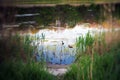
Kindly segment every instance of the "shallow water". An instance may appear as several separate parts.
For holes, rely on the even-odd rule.
[[[102,32],[110,31],[112,30],[107,29],[103,29],[102,26],[99,25],[98,28],[92,28],[86,27],[86,24],[81,24],[83,25],[77,25],[73,28],[67,29],[69,28],[64,28],[58,27],[54,30],[55,29],[43,29],[38,32],[34,34],[30,34],[33,36],[36,36],[42,39],[44,36],[44,41],[40,42],[42,41],[35,41],[37,44],[37,50],[35,54],[36,56],[37,61],[39,61],[43,60],[49,63],[54,64],[70,64],[74,62],[75,60],[76,48],[75,46],[76,38],[80,36],[85,36],[89,31],[90,33],[90,34],[94,36],[94,34],[98,33],[98,34]],[[116,29],[114,30],[119,30],[117,29]],[[39,46],[38,44],[39,42]]]

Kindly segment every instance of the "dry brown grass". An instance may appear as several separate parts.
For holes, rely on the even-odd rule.
[[[100,41],[98,35],[96,37],[94,44],[94,46],[93,46],[96,52],[99,52],[97,53],[101,54],[107,51],[108,51],[115,45],[119,42],[120,42],[120,36],[119,38],[120,34],[120,31],[114,31],[110,32],[107,32],[103,35],[100,37]]]

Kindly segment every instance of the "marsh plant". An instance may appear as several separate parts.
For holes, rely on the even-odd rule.
[[[48,73],[48,72],[44,64],[41,64],[41,62],[35,62],[33,56],[34,56],[33,54],[36,48],[36,46],[31,45],[32,41],[34,40],[38,40],[37,37],[33,37],[29,35],[25,35],[21,36],[18,34],[16,34],[16,35],[8,37],[0,38],[0,45],[1,43],[0,51],[1,55],[0,53],[0,80],[35,80],[33,79],[38,80],[55,80],[55,78],[52,74]]]
[[[23,37],[18,34],[16,34],[16,35],[8,37],[2,37],[4,38],[0,39],[0,42],[1,46],[0,44],[1,47],[0,52],[3,59],[4,60],[8,60],[13,61],[11,60],[16,61],[20,60],[24,61],[28,61],[30,57],[33,50],[33,46],[30,45],[31,42],[28,36],[24,37]]]
[[[45,39],[45,35],[43,34],[40,35],[42,36],[35,36],[37,35],[33,36],[29,35],[30,34],[24,35],[17,34],[13,36],[0,38],[0,45],[1,43],[0,47],[1,45],[0,51],[1,55],[0,55],[3,61],[4,59],[5,61],[8,60],[13,61],[11,60],[16,61],[18,61],[29,62],[27,61],[31,62],[31,60],[34,60],[33,55],[34,57],[34,53],[38,51],[39,44],[40,45],[44,46],[43,45]],[[43,51],[43,50],[44,49],[40,50]]]
[[[71,65],[71,66],[66,74],[65,73],[64,80],[69,80],[67,79],[72,80],[107,80],[105,79],[110,80],[119,80],[120,78],[119,76],[120,72],[120,66],[118,62],[119,62],[120,56],[119,57],[120,53],[120,48],[119,50],[120,43],[118,43],[116,47],[112,47],[110,51],[111,52],[105,52],[101,55],[97,54],[99,53],[94,53],[93,60],[92,60],[90,55],[84,54],[83,54],[77,62],[77,63]],[[92,71],[91,68],[91,64],[92,66]],[[117,50],[113,50],[113,48],[115,49]]]
[[[118,74],[120,74],[120,66],[118,62],[119,62],[120,56],[119,57],[120,53],[120,48],[119,50],[120,44],[120,40],[117,35],[117,39],[115,39],[116,42],[114,43],[110,43],[111,46],[107,46],[110,44],[106,44],[105,38],[106,34],[104,33],[103,33],[98,36],[95,35],[92,40],[89,37],[90,41],[87,42],[86,45],[90,47],[86,47],[85,50],[89,50],[87,51],[83,51],[81,55],[78,53],[76,53],[80,55],[81,56],[76,56],[78,57],[76,62],[73,64],[71,66],[68,70],[68,71],[64,76],[64,80],[69,80],[67,79],[72,80],[119,80],[120,78]],[[77,47],[81,47],[82,46],[78,45],[78,42],[81,44],[83,44],[84,42],[84,46],[85,46],[85,42],[84,40],[88,39],[89,38],[84,37],[84,39],[83,38],[83,37],[77,40],[80,40],[78,41],[77,41]],[[114,40],[116,33],[115,35],[114,33],[114,36],[110,36],[112,35],[109,32],[110,37],[112,37],[112,40]],[[92,52],[88,52],[90,50],[86,48],[88,48],[91,47]],[[109,51],[107,51],[107,47],[109,47]],[[85,53],[90,53],[90,55],[88,54]],[[82,43],[82,39],[83,41],[83,43]],[[113,34],[113,32],[111,33]],[[107,37],[108,39],[108,36]]]
[[[76,46],[77,50],[76,48],[77,52],[78,53],[85,53],[86,50],[93,47],[93,44],[95,39],[94,38],[90,33],[89,31],[86,35],[87,36],[83,36],[83,35],[77,38],[76,41]]]
[[[112,37],[110,33],[109,32],[110,38],[111,36],[113,40],[109,41],[110,44],[106,43],[109,39],[106,42],[105,39],[106,34],[101,34],[101,36],[94,35],[96,36],[93,37],[90,33],[86,33],[88,34],[84,37],[82,36],[78,38],[77,38],[76,42],[77,54],[77,59],[68,69],[67,73],[59,77],[58,76],[56,77],[49,73],[48,72],[45,65],[38,62],[36,62],[31,59],[35,50],[37,45],[36,43],[36,46],[31,45],[33,40],[35,40],[41,43],[43,41],[44,43],[44,40],[40,41],[41,39],[45,39],[46,38],[36,36],[33,37],[29,35],[23,36],[21,36],[18,34],[14,36],[1,38],[0,39],[0,80],[43,80],[86,80],[119,80],[120,78],[119,73],[120,75],[120,42],[119,33],[116,35],[115,33]],[[108,38],[108,34],[107,36],[106,40]],[[44,36],[42,33],[41,36]],[[108,48],[109,46],[109,50],[107,50]],[[114,43],[112,42],[115,41]],[[103,45],[105,44],[106,46]]]

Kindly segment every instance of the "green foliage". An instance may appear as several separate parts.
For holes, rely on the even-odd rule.
[[[81,37],[77,38],[76,41],[76,47],[78,50],[79,51],[83,52],[84,50],[85,45],[84,38],[82,35]]]
[[[90,56],[86,55],[82,55],[82,57],[80,57],[80,61],[79,61],[76,63],[71,65],[70,68],[66,74],[65,73],[64,79],[66,80],[70,79],[68,80],[89,80],[90,68],[91,59]]]
[[[75,7],[68,5],[57,5],[56,8],[56,17],[60,18],[61,21],[63,25],[66,23],[70,26],[73,27],[77,24],[75,23],[77,23],[81,20],[81,16],[79,16],[79,14],[76,7]]]
[[[119,80],[120,76],[119,77],[120,71],[120,67],[119,63],[120,59],[120,52],[119,47],[115,48],[118,50],[114,51],[110,51],[109,53],[105,53],[102,55],[98,55],[98,53],[94,53],[94,58],[93,63],[92,62],[91,56],[87,55],[86,54],[81,56],[78,62],[74,64],[72,64],[68,72],[65,74],[64,79],[65,80],[69,79],[72,80],[91,80],[90,76],[92,73],[92,80]],[[93,64],[92,69],[93,68],[91,72],[91,69],[90,69],[90,67],[92,63]]]
[[[79,53],[80,50],[83,54],[86,50],[87,48],[88,47],[93,47],[93,44],[95,39],[94,38],[90,33],[91,32],[88,32],[85,37],[81,36],[76,39],[76,47]]]
[[[94,40],[94,38],[90,33],[89,31],[86,35],[85,40],[85,45],[88,46],[93,46]]]
[[[0,76],[0,80],[56,80],[58,78],[54,76],[49,73],[48,72],[45,65],[40,63],[35,62],[31,60],[30,60],[33,55],[31,54],[35,51],[36,47],[35,46],[31,46],[31,43],[34,39],[36,42],[40,42],[41,39],[41,45],[43,41],[44,43],[45,38],[45,34],[42,33],[40,36],[31,36],[29,35],[21,36],[18,34],[17,34],[14,36],[2,38],[0,38]],[[88,32],[86,36],[84,37],[82,36],[76,39],[76,46],[79,51],[78,50],[78,54],[80,54],[79,52],[83,53],[87,53],[88,47],[91,51],[92,49],[91,55],[86,54],[82,54],[79,56],[77,56],[78,58],[76,62],[72,64],[65,75],[63,75],[62,80],[119,80],[120,78],[119,73],[120,75],[120,42],[115,42],[118,44],[113,45],[112,43],[111,46],[112,46],[109,51],[104,51],[100,56],[99,53],[94,51],[94,48],[97,46],[94,46],[94,42],[96,42],[100,45],[105,43],[105,38],[104,33],[100,33],[100,36],[94,38],[89,32]],[[24,63],[23,60],[24,60],[23,53],[27,59],[26,59]],[[105,46],[101,47],[104,48]]]
[[[0,51],[1,55],[0,55],[3,59],[3,60],[7,61],[5,60],[9,61],[7,60],[14,61],[22,61],[20,60],[25,61],[29,61],[32,56],[32,54],[34,50],[35,47],[31,45],[32,40],[31,39],[29,35],[23,36],[18,35],[20,34],[16,34],[16,35],[8,37],[4,37],[1,39],[0,40],[0,45],[1,43],[0,47],[1,45]]]
[[[92,49],[92,53],[91,55],[85,54],[81,54],[80,56],[76,56],[78,57],[77,61],[73,64],[71,66],[68,71],[64,76],[64,80],[69,80],[67,79],[74,80],[119,80],[120,78],[119,73],[120,75],[120,64],[119,66],[120,58],[120,43],[118,40],[117,44],[112,45],[109,51],[108,53],[108,51],[104,51],[100,56],[98,51],[97,53],[95,50],[94,50],[96,46],[93,46],[94,42],[97,42],[99,44],[103,44],[103,46],[105,42],[104,37],[105,37],[103,32],[99,37],[95,38],[90,37],[90,34],[87,34],[88,38],[83,37],[83,36],[78,38],[77,41],[77,47],[81,47],[80,43],[81,44],[84,45],[85,39],[89,41],[86,42],[86,46],[90,46],[94,47],[90,49]],[[103,48],[105,47],[104,45]],[[83,51],[82,53],[84,53]]]
[[[67,5],[56,5],[58,6],[44,7],[38,7],[25,9],[21,8],[18,8],[18,13],[20,14],[35,13],[39,13],[40,15],[33,17],[28,17],[18,18],[17,22],[18,20],[18,22],[21,21],[27,21],[31,19],[32,20],[38,21],[36,22],[40,24],[38,25],[42,25],[46,26],[51,25],[49,24],[55,25],[56,20],[59,19],[61,23],[61,25],[62,27],[66,25],[67,24],[71,27],[73,27],[77,24],[75,23],[79,23],[81,21],[85,21],[89,18],[90,18],[92,22],[94,20],[90,17],[87,17],[93,15],[94,19],[100,15],[100,11],[99,6],[94,6],[96,5],[85,7],[87,6],[76,6],[78,7]],[[89,8],[93,11],[91,12],[87,11],[90,9]],[[99,13],[96,13],[97,12]]]
[[[38,42],[39,37],[27,35],[21,36],[17,34],[13,36],[10,36],[9,42],[7,37],[3,37],[5,38],[0,39],[1,48],[0,49],[0,58],[3,58],[1,59],[3,60],[0,59],[0,80],[55,80],[55,77],[49,73],[48,72],[44,63],[38,63],[33,61],[35,60],[31,60],[33,56],[33,53],[35,49],[35,46],[32,46],[31,44],[33,40],[37,40]],[[43,34],[41,34],[41,39],[45,39],[45,35]]]
[[[39,8],[38,9],[38,13],[40,13],[40,15],[35,17],[35,18],[40,25],[43,25],[48,26],[49,24],[54,22],[55,20],[54,15],[55,17],[55,8],[53,7],[41,7]]]
[[[20,62],[12,63],[14,62],[3,62],[5,63],[1,63],[0,66],[0,80],[55,80],[55,77],[49,73],[47,72],[49,71],[45,70],[45,68],[41,65],[36,63],[32,63],[28,64],[30,63],[25,64]]]
[[[16,8],[18,12],[18,14],[27,14],[32,13],[30,14],[34,13],[32,14],[37,13],[41,14],[37,16],[36,16],[17,18],[16,21],[19,22],[27,21],[32,20],[36,21],[40,26],[47,26],[52,25],[52,26],[54,25],[55,27],[55,23],[57,19],[59,19],[61,23],[62,28],[63,27],[67,24],[71,27],[73,27],[77,24],[76,23],[82,22],[86,22],[93,23],[93,22],[100,23],[104,21],[105,21],[105,17],[103,13],[105,9],[104,10],[103,5],[97,5],[93,3],[92,3],[88,6],[84,5],[76,6],[72,6],[68,4],[61,5],[59,4],[55,6],[34,7],[25,9],[26,8]],[[120,11],[119,4],[117,4],[113,7],[115,7],[115,10],[111,16],[112,16],[118,19],[120,18]],[[93,0],[89,0],[90,2],[94,2]],[[55,2],[50,0],[51,4],[53,2]],[[43,1],[40,2],[47,2],[43,0]],[[66,1],[64,2],[68,2],[70,1]],[[50,3],[49,5],[51,5]],[[59,2],[58,0],[56,2],[58,1]],[[48,2],[49,4],[49,1]]]

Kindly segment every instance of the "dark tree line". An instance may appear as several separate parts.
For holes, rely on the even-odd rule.
[[[96,22],[98,23],[105,20],[112,20],[115,16],[115,18],[120,19],[120,4],[103,4],[95,5],[97,4],[92,4],[87,6],[85,5],[78,6],[62,5],[52,6],[46,7],[48,6],[40,7],[25,7],[27,8],[23,7],[0,7],[1,12],[0,13],[0,21],[1,25],[3,23],[13,23],[22,21],[26,21],[31,19],[31,20],[33,19],[37,21],[40,25],[45,25],[45,26],[50,24],[54,24],[56,20],[60,19],[61,25],[63,25],[63,26],[67,24],[71,26],[73,26],[77,23],[82,22]],[[28,14],[31,13],[39,13],[40,15],[35,17],[31,17],[17,18],[14,17],[15,14]]]

